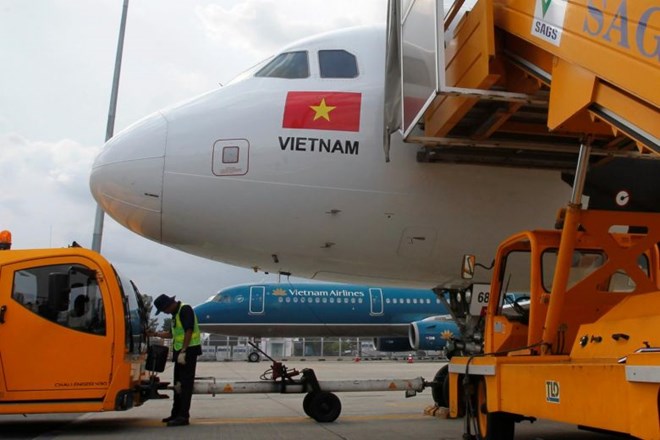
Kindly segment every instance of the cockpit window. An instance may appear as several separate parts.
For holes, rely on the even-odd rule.
[[[305,78],[309,77],[309,65],[307,52],[303,51],[298,51],[294,52],[289,52],[280,54],[273,59],[255,74],[256,77],[260,77],[283,78],[290,79]]]
[[[214,299],[212,300],[215,302],[226,303],[230,303],[231,301],[231,296],[228,296],[230,295],[219,293],[221,294],[216,295]]]
[[[319,55],[320,73],[322,78],[354,78],[358,76],[358,73],[356,57],[352,54],[344,50],[320,50]]]

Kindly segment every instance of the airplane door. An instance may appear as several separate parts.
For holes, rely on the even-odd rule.
[[[265,286],[250,286],[249,310],[249,314],[263,314],[265,306]]]
[[[383,315],[383,296],[381,288],[369,288],[370,300],[370,316],[379,316]]]
[[[90,259],[66,257],[32,260],[2,267],[0,275],[0,307],[5,311],[0,323],[0,362],[7,392],[0,400],[29,400],[37,398],[41,400],[59,401],[72,399],[99,400],[103,399],[112,376],[112,353],[114,329],[113,322],[106,319],[106,308],[110,304],[107,283],[98,280],[96,274],[102,271]]]

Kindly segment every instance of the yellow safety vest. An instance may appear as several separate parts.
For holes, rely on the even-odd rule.
[[[172,323],[173,348],[177,351],[182,350],[185,332],[180,319],[180,314],[181,308],[186,304],[181,303]],[[197,346],[201,345],[201,336],[197,318],[194,313],[194,325],[192,337],[189,346]]]

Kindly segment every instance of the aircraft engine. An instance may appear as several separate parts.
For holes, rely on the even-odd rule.
[[[409,343],[409,338],[403,337],[378,337],[374,339],[374,345],[377,351],[388,352],[410,351],[411,347]]]
[[[457,325],[452,321],[435,317],[431,317],[420,321],[412,322],[409,328],[409,343],[412,348],[416,350],[442,350],[450,339],[455,338],[459,336],[459,331]]]

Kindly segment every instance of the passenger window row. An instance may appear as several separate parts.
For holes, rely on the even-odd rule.
[[[391,298],[386,298],[385,302],[389,304],[390,302],[394,304],[431,304],[431,299],[427,299],[421,298],[422,299],[412,298],[414,299],[406,298],[402,298],[396,299],[398,298],[389,299]],[[440,299],[436,299],[436,304],[440,303]]]
[[[363,298],[339,298],[329,297],[331,298],[323,297],[313,297],[315,298],[307,297],[294,297],[292,298],[287,296],[286,298],[280,297],[278,298],[278,302],[282,303],[283,302],[289,303],[293,301],[295,303],[321,303],[343,303],[348,304],[349,302],[352,304],[359,303],[359,304],[363,303]]]

